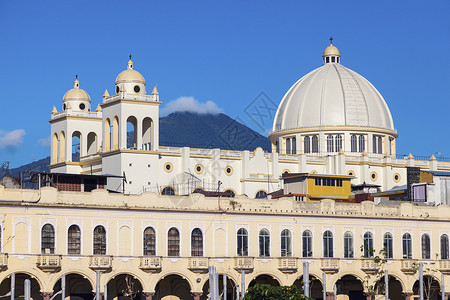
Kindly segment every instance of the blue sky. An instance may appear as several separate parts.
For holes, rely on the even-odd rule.
[[[51,129],[48,120],[54,104],[60,111],[63,94],[73,86],[74,77],[77,73],[82,86],[91,96],[93,110],[99,102],[106,87],[112,93],[115,78],[126,66],[128,55],[132,54],[135,67],[146,78],[148,89],[157,83],[163,108],[180,97],[194,98],[200,107],[211,107],[210,100],[222,111],[232,117],[237,117],[250,127],[264,133],[245,113],[246,108],[262,91],[277,105],[289,87],[303,75],[321,65],[321,56],[330,36],[334,36],[334,43],[341,51],[343,64],[364,76],[379,90],[389,105],[399,137],[397,143],[397,153],[428,155],[438,152],[450,158],[450,141],[448,131],[450,104],[450,32],[450,1],[168,1],[12,1],[0,0],[1,63],[0,76],[1,99],[0,136],[0,163],[7,160],[15,167],[49,155],[48,138]]]

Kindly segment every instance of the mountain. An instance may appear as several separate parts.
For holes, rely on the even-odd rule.
[[[218,148],[228,150],[253,150],[261,146],[265,151],[270,151],[271,147],[269,140],[265,137],[237,121],[224,114],[198,114],[186,112],[177,112],[160,118],[160,146],[190,147],[195,148]],[[13,177],[19,177],[20,172],[27,171],[49,172],[50,156],[16,168],[8,170]],[[128,133],[128,139],[132,135]]]

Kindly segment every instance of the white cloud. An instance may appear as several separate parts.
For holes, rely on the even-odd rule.
[[[37,142],[37,144],[43,147],[50,147],[51,143],[50,142],[51,140],[49,135],[47,138],[40,138]]]
[[[222,111],[215,103],[211,101],[207,101],[206,103],[202,103],[198,101],[192,97],[179,97],[178,99],[168,102],[160,111],[163,116],[167,115],[174,112],[189,112],[201,114],[217,114]]]
[[[0,150],[5,149],[10,151],[14,151],[16,147],[20,145],[23,141],[23,138],[25,134],[25,130],[23,129],[17,129],[9,132],[0,130]]]

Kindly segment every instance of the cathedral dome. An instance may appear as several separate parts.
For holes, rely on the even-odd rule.
[[[115,83],[116,85],[120,83],[136,83],[145,84],[146,83],[144,77],[137,71],[133,69],[133,63],[130,58],[128,63],[128,67],[127,70],[122,71],[117,77]]]
[[[74,82],[74,88],[67,91],[63,97],[63,102],[74,101],[80,101],[89,102],[91,101],[90,97],[87,92],[80,88],[79,87],[79,82],[77,78]]]
[[[335,46],[331,45],[325,49],[323,57],[324,62],[323,66],[309,73],[296,82],[288,91],[282,100],[275,116],[273,127],[273,133],[288,130],[323,127],[352,127],[356,128],[367,127],[374,129],[378,128],[384,131],[395,132],[393,121],[390,111],[384,99],[374,86],[362,76],[340,64],[340,52]]]

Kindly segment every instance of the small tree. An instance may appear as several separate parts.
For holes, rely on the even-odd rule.
[[[302,294],[301,289],[294,285],[290,286],[273,286],[266,284],[257,284],[254,286],[249,288],[245,295],[244,300],[313,300],[307,297]]]
[[[432,299],[435,294],[439,292],[439,286],[433,276],[438,271],[435,267],[436,262],[431,262],[429,263],[423,264],[423,274],[427,273],[428,274],[423,276],[424,294],[425,299],[428,300]],[[412,265],[416,275],[417,280],[419,280],[419,276],[418,272],[419,268],[419,264],[417,263],[413,263]],[[438,254],[436,254],[436,259],[438,258]],[[420,280],[419,282],[419,290],[420,288]]]
[[[131,275],[126,275],[125,280],[125,288],[122,292],[124,296],[128,297],[132,300],[133,300],[138,293],[139,293],[139,289],[135,286],[135,283]]]
[[[381,280],[384,276],[385,271],[384,270],[385,263],[387,262],[385,249],[384,248],[379,251],[378,255],[374,256],[375,252],[375,249],[368,249],[369,258],[363,255],[362,257],[366,259],[370,259],[373,263],[370,270],[367,271],[363,283],[364,286],[367,291],[368,296],[373,300],[376,294],[381,294],[385,292],[385,288],[384,280]],[[361,251],[364,252],[364,245],[361,246]]]

